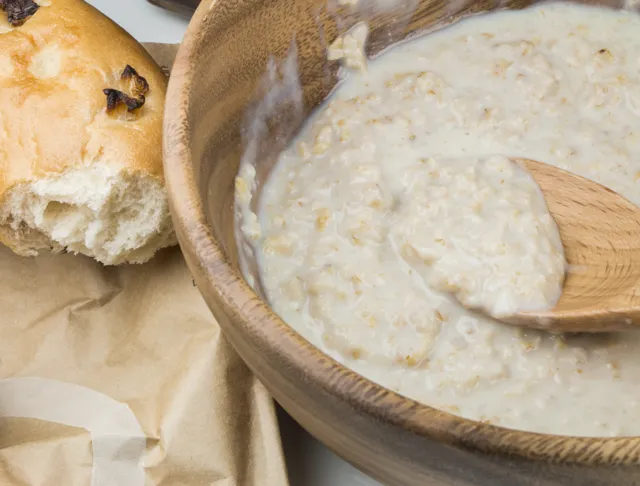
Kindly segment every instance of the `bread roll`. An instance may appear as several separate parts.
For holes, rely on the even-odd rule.
[[[166,77],[140,44],[109,19],[81,0],[0,0],[0,241],[20,255],[32,256],[44,251],[79,253],[93,257],[104,264],[139,263],[147,261],[159,248],[176,244],[163,177],[161,136]]]

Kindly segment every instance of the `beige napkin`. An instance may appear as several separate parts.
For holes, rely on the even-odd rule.
[[[202,485],[247,486],[287,485],[287,480],[272,400],[220,334],[219,329],[192,280],[179,249],[165,250],[147,264],[135,266],[105,267],[85,257],[68,255],[21,258],[0,246],[0,486],[198,486]],[[171,66],[177,46],[151,44],[146,47],[161,65]]]

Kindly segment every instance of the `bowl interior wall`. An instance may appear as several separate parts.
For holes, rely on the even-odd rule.
[[[196,180],[202,199],[207,220],[231,263],[237,268],[239,255],[235,239],[234,218],[234,182],[243,154],[250,142],[254,144],[258,186],[254,201],[259,200],[259,190],[281,152],[296,135],[311,112],[329,96],[338,82],[338,62],[326,60],[326,46],[360,21],[366,21],[370,30],[367,46],[368,57],[374,57],[394,44],[414,36],[446,26],[466,16],[504,8],[519,9],[538,2],[531,0],[486,1],[387,0],[398,5],[381,13],[372,7],[355,9],[332,0],[244,0],[231,7],[228,1],[220,11],[212,10],[202,41],[208,48],[199,50],[195,79],[190,100],[197,100],[197,105],[189,107],[193,133],[191,144]],[[294,51],[301,89],[302,107],[292,102],[291,95],[266,111],[258,105],[273,86],[265,77],[270,62],[281,68]],[[619,0],[587,1],[577,3],[599,4],[615,8],[623,7]],[[249,255],[243,255],[255,280],[259,282],[255,261]],[[250,132],[257,120],[262,123],[263,133]]]

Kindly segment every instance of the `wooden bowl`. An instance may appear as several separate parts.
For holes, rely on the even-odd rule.
[[[481,0],[467,5],[430,0],[400,1],[404,9],[377,13],[365,8],[358,10],[326,0],[203,0],[189,27],[175,64],[168,90],[165,125],[165,170],[178,237],[196,282],[229,341],[283,407],[312,434],[358,468],[388,485],[486,485],[490,486],[547,485],[640,485],[640,438],[579,438],[519,432],[457,417],[406,398],[377,385],[329,358],[286,325],[252,290],[239,273],[233,214],[234,180],[244,148],[243,131],[253,103],[259,98],[261,82],[270,58],[285,59],[295,39],[305,110],[296,114],[286,102],[268,120],[266,136],[252,139],[259,155],[258,176],[262,181],[278,154],[296,132],[306,115],[327,97],[336,84],[337,65],[326,60],[325,44],[360,20],[368,20],[372,30],[367,53],[372,55],[412,34],[452,22],[465,15],[490,10],[499,2]],[[506,0],[506,7],[519,8],[528,5],[530,1]]]

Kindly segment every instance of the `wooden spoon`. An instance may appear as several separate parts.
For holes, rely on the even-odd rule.
[[[556,332],[603,332],[620,330],[640,326],[640,208],[607,187],[550,165],[527,159],[512,159],[530,172],[542,190],[549,210],[558,226],[569,268],[564,284],[563,293],[556,306],[550,311],[523,312],[499,319],[512,324]]]

